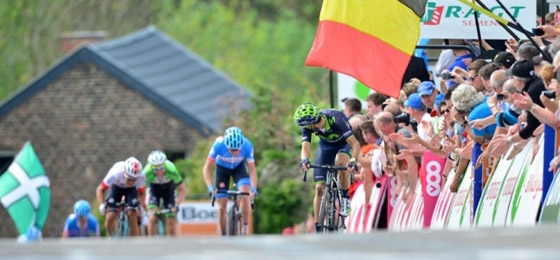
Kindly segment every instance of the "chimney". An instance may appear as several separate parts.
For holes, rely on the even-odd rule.
[[[71,52],[85,44],[90,43],[94,43],[99,42],[105,40],[107,34],[106,31],[77,31],[75,32],[67,32],[63,33],[60,39],[61,43],[61,49],[65,54]]]

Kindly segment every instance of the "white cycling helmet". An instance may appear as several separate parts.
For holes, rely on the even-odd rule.
[[[149,163],[152,165],[163,165],[167,159],[166,154],[159,150],[153,150],[149,155],[147,159],[148,163]]]
[[[136,178],[142,174],[142,165],[140,161],[134,157],[129,157],[131,158],[126,159],[125,163],[124,172],[125,175],[130,177],[131,178]]]

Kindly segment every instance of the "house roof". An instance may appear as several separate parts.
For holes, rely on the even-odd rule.
[[[75,52],[68,55],[7,100],[0,105],[0,119],[21,103],[48,85],[76,63],[83,62],[93,62],[121,81],[149,99],[162,108],[199,131],[204,137],[221,131],[223,120],[237,111],[231,111],[250,107],[248,98],[250,94],[235,82],[190,51],[153,26],[149,26],[143,30],[115,39],[94,44],[85,45]]]

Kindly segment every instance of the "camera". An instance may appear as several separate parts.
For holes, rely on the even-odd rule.
[[[502,101],[505,97],[504,94],[497,94],[497,96],[496,97],[498,101]]]
[[[410,115],[407,113],[401,113],[401,114],[394,117],[394,121],[396,124],[403,123],[406,125],[409,125],[410,121]]]
[[[540,36],[544,35],[544,30],[539,28],[534,28],[533,27],[532,32],[535,36]]]
[[[453,79],[456,77],[452,75],[448,72],[444,72],[444,74],[443,72],[441,76],[442,78],[442,79],[446,80]]]
[[[546,97],[551,99],[556,98],[556,92],[554,91],[542,91],[542,93],[540,93]]]

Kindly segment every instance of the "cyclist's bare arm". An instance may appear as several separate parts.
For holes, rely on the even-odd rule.
[[[207,187],[211,185],[213,185],[211,174],[212,168],[215,163],[215,160],[209,157],[208,156],[205,164],[203,168],[203,176]]]
[[[251,184],[252,187],[257,188],[257,173],[255,163],[254,161],[247,163],[249,171],[250,180]]]
[[[103,184],[104,183],[100,183],[96,190],[96,198],[99,204],[99,205],[104,204],[105,200],[105,193],[106,189]]]
[[[309,159],[310,157],[311,143],[307,141],[303,141],[305,142],[302,142],[302,146],[300,158],[302,160],[306,158]]]
[[[352,155],[351,159],[353,158],[357,160],[359,156],[361,149],[361,147],[355,136],[352,135],[346,139],[347,143],[352,147]]]
[[[187,190],[184,182],[182,180],[177,186],[178,191],[179,189],[179,194],[176,199],[176,206],[178,207],[184,200],[187,194]]]
[[[146,193],[144,189],[138,191],[138,199],[142,208],[145,209],[146,209]]]

